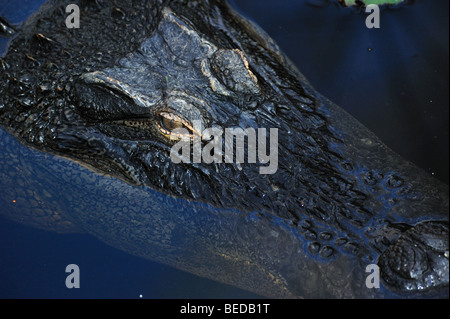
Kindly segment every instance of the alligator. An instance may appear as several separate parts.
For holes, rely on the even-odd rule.
[[[242,288],[271,298],[398,298],[448,297],[449,268],[448,215],[448,187],[390,149],[357,120],[317,92],[278,46],[260,27],[240,14],[224,0],[152,0],[136,2],[79,1],[80,28],[67,28],[66,1],[53,1],[46,4],[17,30],[0,21],[12,39],[7,52],[0,60],[0,122],[2,215],[27,225],[63,233],[85,232],[118,249],[198,275]],[[225,145],[227,136],[209,134],[203,128],[247,129],[277,129],[276,155],[279,160],[274,171],[260,173],[269,164],[265,161],[227,161],[223,152],[208,148],[216,161],[173,161],[172,150],[181,142],[192,147],[189,156],[195,156],[195,146]],[[244,158],[251,159],[250,148],[244,148]],[[238,149],[237,138],[230,146]],[[381,285],[376,287],[378,270]]]

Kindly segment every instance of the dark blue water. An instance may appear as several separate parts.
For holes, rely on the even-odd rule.
[[[449,66],[449,2],[445,0],[419,0],[415,5],[381,10],[381,29],[366,29],[365,24],[366,14],[358,14],[354,11],[342,8],[331,1],[301,0],[258,1],[257,6],[253,0],[235,0],[238,7],[267,31],[319,92],[346,110],[369,128],[391,148],[404,157],[448,184],[449,140],[449,92],[448,88]],[[306,3],[330,3],[327,7],[314,7]]]
[[[236,0],[235,2],[242,12],[260,24],[277,42],[316,88],[320,92],[345,109],[370,128],[390,147],[438,178],[448,183],[448,71],[448,0],[419,1],[413,6],[381,11],[381,30],[367,30],[364,23],[366,15],[343,9],[333,4],[323,7],[310,6],[303,0],[281,0],[276,1],[258,0]],[[87,235],[60,235],[22,226],[0,218],[0,298],[139,298],[140,293],[146,298],[253,298],[254,294],[184,273],[171,268],[123,253]],[[38,7],[39,1],[0,1],[0,14],[16,25]],[[65,286],[65,266],[71,263],[79,264],[81,271],[81,288],[68,290]],[[0,39],[0,53],[4,48],[7,39]]]

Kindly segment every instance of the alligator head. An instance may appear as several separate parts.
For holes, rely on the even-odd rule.
[[[350,256],[364,263],[378,263],[386,286],[399,293],[428,291],[448,286],[448,189],[392,152],[361,124],[316,92],[263,31],[236,13],[223,1],[170,2],[162,4],[155,0],[150,7],[143,6],[140,12],[107,6],[95,9],[105,21],[106,30],[98,31],[93,14],[86,10],[83,31],[49,27],[53,10],[22,34],[36,51],[22,54],[27,41],[16,41],[3,61],[1,115],[2,123],[29,145],[72,159],[98,172],[119,178],[131,184],[149,187],[168,195],[222,208],[273,215],[286,222],[304,243],[305,254],[319,263],[329,263],[341,256]],[[226,129],[247,133],[246,142],[252,143],[251,131],[257,133],[258,147],[265,149],[256,156],[247,148],[239,148],[238,140],[227,143]],[[188,159],[174,161],[173,151],[181,141],[189,150]],[[215,159],[194,161],[196,146],[201,148],[201,159]],[[276,129],[276,143],[266,143],[273,138],[271,129]],[[227,146],[233,155],[227,158]],[[242,152],[240,157],[231,151]]]

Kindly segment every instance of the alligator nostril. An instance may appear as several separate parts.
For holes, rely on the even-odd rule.
[[[420,223],[405,231],[396,242],[389,246],[380,257],[378,261],[381,272],[381,276],[388,286],[395,290],[406,291],[411,291],[426,290],[437,287],[448,286],[449,280],[448,239],[448,222],[435,222],[431,221]]]
[[[388,264],[392,271],[404,278],[411,279],[418,279],[428,268],[428,264],[426,254],[422,248],[407,240],[402,238],[396,244],[389,247],[385,256],[386,256]]]

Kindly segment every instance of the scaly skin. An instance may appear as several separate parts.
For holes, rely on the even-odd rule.
[[[314,90],[265,33],[255,25],[237,14],[224,1],[147,1],[136,6],[124,1],[120,9],[109,3],[80,4],[83,28],[66,29],[64,3],[45,8],[40,14],[29,20],[12,43],[6,56],[1,60],[0,120],[4,128],[23,143],[37,150],[20,148],[22,163],[12,154],[17,142],[2,132],[3,148],[12,150],[2,154],[5,172],[15,164],[25,169],[16,175],[39,196],[51,198],[62,192],[65,201],[48,206],[29,224],[46,224],[55,219],[67,220],[64,231],[83,230],[121,250],[272,297],[419,297],[448,295],[448,188],[390,150],[364,126]],[[262,164],[194,163],[175,164],[170,157],[170,150],[176,141],[170,138],[171,128],[185,128],[185,135],[194,136],[196,120],[205,127],[240,128],[278,128],[278,166],[274,174],[260,174]],[[365,266],[376,262],[381,267],[382,289],[368,289],[365,285]],[[38,162],[39,178],[33,179],[26,167]],[[3,214],[17,220],[24,220],[12,207]]]

